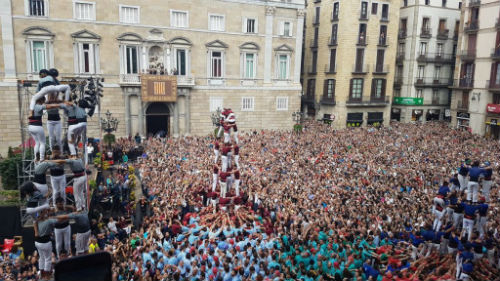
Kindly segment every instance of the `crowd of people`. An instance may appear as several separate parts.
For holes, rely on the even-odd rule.
[[[176,139],[150,139],[146,141],[146,155],[136,162],[152,210],[139,229],[113,251],[115,258],[114,275],[117,280],[383,280],[498,280],[499,254],[498,180],[494,176],[498,171],[499,144],[463,131],[453,130],[442,124],[431,123],[423,125],[397,124],[381,129],[368,128],[336,131],[328,127],[310,125],[300,134],[275,131],[255,131],[239,135],[241,184],[239,197],[233,189],[223,196],[220,181],[213,192],[214,139],[210,137],[187,137]],[[483,193],[488,179],[493,181],[487,203]],[[443,206],[446,214],[438,214]]]
[[[133,163],[141,181],[144,197],[137,201],[136,209],[142,210],[141,221],[132,228],[126,218],[108,221],[97,218],[89,220],[89,251],[104,250],[113,254],[113,280],[217,280],[228,281],[251,280],[378,280],[386,281],[445,280],[500,280],[500,219],[498,215],[500,154],[500,143],[459,130],[449,129],[446,124],[437,123],[417,124],[393,124],[384,128],[361,128],[338,130],[311,122],[301,133],[282,131],[252,131],[239,134],[237,139],[220,138],[220,152],[229,142],[234,146],[224,161],[213,153],[219,142],[212,137],[151,138],[142,143],[131,138],[117,140],[124,151],[141,145],[145,150]],[[239,187],[220,184],[220,174],[231,170],[239,172]],[[234,148],[237,141],[240,158],[236,166]],[[214,162],[220,170],[215,179]]]

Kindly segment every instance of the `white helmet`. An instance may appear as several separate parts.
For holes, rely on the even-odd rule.
[[[231,123],[235,123],[236,121],[236,117],[234,113],[230,113],[227,118],[227,121]]]

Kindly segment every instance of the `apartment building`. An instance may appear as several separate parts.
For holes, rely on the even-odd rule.
[[[441,120],[450,120],[451,116],[450,110],[451,88],[453,84],[453,77],[460,20],[460,9],[463,2],[456,0],[403,0],[401,4],[395,70],[395,77],[393,87],[394,97],[391,112],[391,119],[403,122]]]
[[[461,12],[461,21],[459,32],[458,48],[451,106],[452,125],[458,128],[466,129],[476,134],[498,139],[500,135],[500,29],[500,1],[486,0],[469,0],[464,2]]]
[[[390,116],[390,106],[394,73],[394,64],[397,47],[397,23],[399,19],[399,4],[389,0],[367,1],[316,1],[308,1],[302,73],[302,80],[304,91],[302,98],[302,109],[310,118],[330,120],[334,119],[332,125],[337,128],[373,125],[388,124]]]
[[[232,0],[149,0],[97,1],[69,0],[0,0],[0,95],[3,101],[0,106],[0,154],[4,154],[8,147],[20,145],[20,105],[18,101],[18,80],[38,80],[38,71],[43,68],[58,68],[62,78],[97,76],[104,78],[104,97],[101,103],[101,112],[109,110],[119,119],[118,136],[154,133],[162,130],[173,136],[208,133],[213,131],[210,115],[219,108],[230,107],[237,113],[239,130],[266,129],[291,129],[293,125],[292,112],[300,110],[300,70],[305,0],[270,0],[266,1]],[[94,115],[89,122],[89,136],[99,136],[98,120]]]

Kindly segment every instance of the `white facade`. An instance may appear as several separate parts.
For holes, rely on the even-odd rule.
[[[410,0],[401,2],[398,41],[398,50],[395,69],[394,97],[423,98],[423,105],[410,106],[393,103],[392,117],[403,122],[433,120],[438,119],[442,120],[445,116],[445,112],[449,112],[450,95],[454,69],[456,46],[460,16],[461,1],[455,0]]]
[[[498,68],[500,64],[500,53],[499,34],[500,26],[499,22],[500,14],[500,1],[484,0],[476,1],[467,1],[462,10],[462,19],[459,39],[455,78],[456,82],[453,92],[451,105],[452,125],[470,130],[474,134],[484,135],[499,138],[499,127],[497,122],[500,118],[500,113],[488,112],[487,107],[500,106],[500,81]]]

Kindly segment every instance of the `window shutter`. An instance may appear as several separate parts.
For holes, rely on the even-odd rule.
[[[364,86],[364,80],[363,78],[359,79],[361,80],[361,85],[360,90],[361,88],[360,93],[361,91],[360,95],[360,99],[362,99]]]
[[[349,94],[349,98],[352,98],[353,94],[353,79],[350,79],[350,85]]]
[[[376,83],[377,79],[372,79],[371,91],[371,95],[372,97],[376,97]]]
[[[490,76],[490,85],[494,85],[495,81],[496,73],[496,65],[497,65],[496,63],[492,63],[491,67]]]
[[[293,24],[294,23],[290,22],[290,34],[288,35],[293,36]]]
[[[382,81],[382,85],[381,96],[384,97],[385,97],[386,93],[386,79],[383,79]]]
[[[73,65],[74,63],[73,71],[74,69],[75,73],[78,73],[79,71],[78,58],[79,60],[78,53],[78,43],[73,43]]]
[[[259,33],[258,30],[258,18],[255,18],[254,25],[254,33]]]
[[[324,83],[323,97],[326,97],[324,98],[328,97],[328,81],[330,80],[326,79],[325,78]]]
[[[331,80],[333,81],[332,86],[332,97],[335,101],[335,95],[336,81],[335,79]]]
[[[472,69],[471,78],[472,76],[471,80],[474,80],[475,70],[475,64],[472,64]]]
[[[247,32],[247,22],[248,22],[247,18],[243,17],[242,28],[242,32],[245,33]]]
[[[282,21],[280,21],[279,26],[279,35],[283,36],[284,34],[284,22]]]

